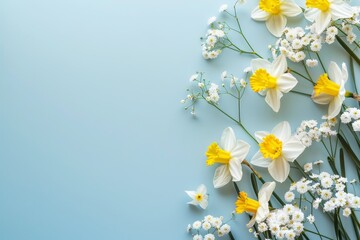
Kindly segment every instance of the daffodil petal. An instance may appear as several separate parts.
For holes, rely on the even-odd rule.
[[[221,138],[221,147],[226,151],[230,151],[235,147],[236,143],[236,139],[235,134],[232,128],[231,127],[227,127],[223,132]]]
[[[273,134],[283,142],[286,142],[291,136],[291,129],[290,124],[286,121],[282,121],[284,122],[281,122],[274,127],[271,132]]]
[[[335,62],[331,61],[329,65],[328,71],[328,75],[331,80],[339,85],[340,85],[343,77],[342,72],[338,65]]]
[[[236,146],[231,150],[231,154],[232,158],[236,158],[241,160],[241,162],[245,159],[249,151],[250,147],[250,145],[244,141],[240,140],[238,140]]]
[[[281,36],[285,28],[287,21],[286,17],[282,15],[272,15],[266,20],[266,24],[267,28],[274,36],[279,37]]]
[[[264,137],[265,137],[271,133],[264,131],[258,131],[256,132],[255,133],[255,137],[258,142],[262,142]]]
[[[260,167],[269,167],[270,163],[271,165],[272,160],[267,158],[264,158],[261,152],[259,150],[253,157],[250,162],[252,163],[250,164]]]
[[[287,62],[286,58],[284,54],[280,54],[273,62],[271,67],[272,67],[270,74],[274,77],[276,77],[276,78],[280,76],[286,71],[287,71]]]
[[[346,83],[346,82],[348,79],[348,73],[347,68],[345,63],[342,63],[342,74],[344,83]]]
[[[323,105],[327,105],[328,104],[333,100],[333,96],[325,94],[314,95],[313,93],[312,98],[312,99],[315,103]]]
[[[236,182],[241,180],[243,174],[242,171],[241,161],[242,162],[240,159],[234,159],[230,161],[229,165],[230,173],[232,177],[232,181]]]
[[[266,182],[266,184],[265,182],[259,191],[258,196],[258,197],[260,205],[263,205],[264,203],[269,201],[272,194],[276,186],[276,183],[274,182]]]
[[[258,59],[255,59],[251,60],[251,65],[250,63],[251,67],[253,73],[254,72],[259,69],[264,69],[269,70],[271,67],[271,63],[268,61],[264,59],[256,58]]]
[[[332,16],[332,20],[337,20],[341,18],[351,18],[354,14],[354,12],[352,8],[349,4],[345,3],[339,4],[334,4],[334,3],[330,5],[331,12]]]
[[[266,94],[265,100],[268,105],[272,108],[274,112],[278,112],[280,108],[280,99],[281,99],[283,95],[280,91],[281,90],[275,89],[269,89]]]
[[[328,112],[328,118],[330,119],[335,117],[340,113],[342,105],[342,101],[340,96],[336,96],[330,103],[329,105]]]
[[[282,156],[288,161],[292,162],[305,150],[305,146],[295,137],[293,135],[288,141],[283,144],[282,152]]]
[[[288,73],[284,73],[286,74],[282,74],[277,80],[277,86],[280,91],[284,93],[286,93],[290,91],[296,86],[298,82],[295,77],[292,74]]]
[[[256,218],[255,218],[257,222],[261,222],[265,220],[267,217],[269,213],[269,209],[268,202],[265,203],[261,205],[260,206],[257,210],[256,214]]]
[[[251,18],[258,21],[266,21],[269,17],[270,16],[267,12],[260,9],[258,5],[251,13]]]
[[[204,200],[199,203],[199,205],[202,209],[206,209],[208,205],[208,201],[204,199]]]
[[[319,13],[320,15],[320,11],[318,9],[314,8],[309,8],[311,9],[306,9],[304,13],[305,18],[309,21],[312,22],[314,22],[316,19],[318,15]]]
[[[253,215],[249,222],[246,224],[247,228],[250,228],[254,226],[256,219],[256,215],[257,214]]]
[[[231,181],[231,175],[227,165],[221,165],[223,166],[219,166],[215,171],[213,182],[214,187],[217,188],[223,187],[225,185]]]
[[[315,20],[315,30],[317,34],[321,34],[328,26],[331,20],[331,13],[329,12],[324,12],[320,11],[320,12],[317,16]]]
[[[281,11],[281,13],[285,15],[286,16],[290,17],[294,17],[302,13],[302,11],[300,7],[295,3],[291,0],[287,0],[289,1],[284,1],[282,2],[280,7]]]
[[[270,174],[273,178],[275,180],[282,183],[283,182],[285,181],[289,174],[290,170],[290,166],[288,162],[284,159],[281,156],[280,158],[273,160],[271,164],[269,165],[268,169]]]

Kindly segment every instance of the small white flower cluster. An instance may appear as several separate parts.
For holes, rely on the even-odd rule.
[[[221,80],[224,81],[227,79],[229,79],[229,84],[230,88],[233,88],[238,86],[240,88],[245,88],[247,84],[247,83],[242,77],[239,81],[239,78],[231,74],[230,76],[227,72],[228,71],[223,71],[221,75]]]
[[[315,120],[307,120],[303,121],[297,129],[295,137],[300,140],[303,144],[304,146],[309,147],[311,146],[313,141],[320,142],[322,137],[327,137],[332,136],[337,134],[336,130],[332,129],[334,128],[336,124],[336,120],[335,118],[331,119],[327,119],[327,117],[323,117],[326,121],[322,123],[318,126],[318,122]]]
[[[278,209],[271,211],[269,215],[265,221],[258,224],[258,231],[261,233],[269,230],[277,239],[284,239],[293,240],[303,232],[304,228],[303,221],[304,223],[304,214],[301,209],[295,206],[290,204],[286,204],[282,209]]]
[[[191,233],[193,237],[193,240],[215,240],[215,234],[213,233],[217,232],[218,237],[221,237],[228,234],[231,230],[231,229],[230,225],[226,224],[227,223],[223,224],[223,218],[222,216],[218,217],[214,217],[210,215],[206,215],[203,220],[199,220],[194,222],[194,223],[188,225],[187,230],[187,232]]]
[[[285,29],[282,37],[277,40],[274,47],[270,47],[274,58],[279,54],[283,54],[293,62],[298,62],[303,61],[306,57],[305,50],[308,50],[309,47],[312,52],[320,52],[322,45],[322,38],[320,35],[310,32],[306,33],[304,29],[300,27],[293,28],[287,28]],[[317,66],[318,62],[314,59],[310,59],[307,63],[309,67],[313,67]]]
[[[217,43],[225,36],[225,32],[223,31],[223,27],[220,23],[219,28],[221,29],[214,29],[212,28],[208,30],[205,41],[202,44],[202,56],[206,59],[213,59],[217,58],[220,53],[222,52],[220,47],[219,47]],[[211,26],[213,26],[216,24],[212,21]]]
[[[355,26],[360,24],[360,18],[359,20],[360,12],[360,7],[358,6],[354,6],[353,8],[354,16],[351,18],[346,19],[342,19],[341,27],[342,31],[346,34],[346,40],[351,44],[355,41],[357,37],[355,33],[354,34],[352,25],[356,25]]]
[[[347,124],[352,123],[352,128],[353,126],[354,131],[360,131],[360,109],[354,108],[347,108],[345,112],[342,114],[340,118],[342,123]]]
[[[303,178],[296,182],[291,185],[289,191],[285,193],[285,200],[288,202],[293,202],[295,198],[295,192],[301,195],[305,194],[309,191],[317,197],[312,203],[312,208],[317,209],[319,208],[320,203],[323,203],[323,212],[331,212],[340,207],[343,211],[343,215],[347,217],[351,214],[351,209],[356,209],[360,208],[360,197],[354,195],[354,194],[345,192],[346,184],[348,182],[347,178],[341,177],[338,175],[332,175],[327,172],[321,172],[320,174],[316,174],[312,173],[310,176],[311,180]],[[312,164],[305,164],[304,167],[305,172],[309,172],[312,168]]]

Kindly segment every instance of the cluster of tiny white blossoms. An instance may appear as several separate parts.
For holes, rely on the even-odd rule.
[[[258,232],[261,233],[265,232],[269,230],[277,239],[284,239],[293,240],[303,232],[304,228],[304,214],[301,209],[296,206],[290,204],[286,204],[283,208],[271,211],[269,215],[265,221],[258,224]]]
[[[247,82],[242,78],[240,79],[232,74],[228,74],[228,72],[227,71],[223,71],[221,75],[221,80],[224,82],[225,80],[229,80],[229,86],[230,88],[234,88],[235,87],[239,89],[240,88],[245,88],[247,84]],[[221,85],[224,87],[226,87],[225,83],[224,83]]]
[[[300,125],[297,129],[296,134],[295,136],[302,142],[304,146],[308,147],[311,146],[313,141],[319,142],[323,138],[336,135],[337,131],[333,129],[336,125],[336,118],[328,120],[326,119],[328,118],[324,117],[322,118],[327,120],[319,125],[317,121],[315,120],[308,120],[302,121]]]
[[[213,59],[217,58],[220,53],[222,52],[222,48],[223,44],[221,44],[221,39],[225,36],[224,27],[222,24],[217,24],[215,23],[216,19],[216,17],[211,17],[208,22],[211,27],[207,32],[207,33],[202,44],[202,56],[206,59]]]
[[[332,212],[337,209],[341,209],[344,216],[348,217],[351,213],[352,209],[360,209],[360,197],[354,195],[354,194],[346,192],[346,183],[348,182],[347,178],[342,177],[338,175],[332,175],[327,172],[322,172],[318,174],[312,173],[311,174],[312,167],[312,163],[307,163],[304,167],[305,172],[311,173],[309,176],[310,179],[303,178],[296,182],[292,184],[288,192],[285,193],[285,201],[290,202],[294,202],[296,194],[304,195],[308,192],[311,192],[315,198],[312,202],[312,209],[318,209],[321,203],[324,212]],[[314,164],[319,164],[318,162],[314,162]],[[311,217],[311,221],[315,218]],[[354,184],[354,181],[350,182]],[[311,222],[309,218],[307,219]]]
[[[354,108],[347,108],[345,112],[343,112],[340,118],[342,123],[346,124],[350,124],[351,122],[354,131],[360,131],[360,109]]]
[[[188,225],[187,230],[193,237],[193,240],[212,240],[216,239],[215,234],[215,232],[218,237],[221,237],[228,234],[231,230],[231,228],[229,224],[223,223],[223,218],[222,216],[218,217],[210,216],[212,215],[206,215],[203,220],[198,220]]]
[[[355,25],[355,26],[360,24],[359,14],[360,12],[360,8],[354,6],[353,9],[354,14],[352,18],[341,19],[341,29],[346,35],[346,39],[351,45],[357,38],[352,26]]]

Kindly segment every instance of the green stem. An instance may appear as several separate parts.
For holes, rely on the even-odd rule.
[[[331,238],[323,235],[307,229],[304,229],[305,232],[307,232],[315,234],[321,237],[323,237],[327,239],[334,240]]]
[[[347,51],[350,56],[360,65],[360,59],[350,48],[339,36],[336,36],[336,38],[339,43],[345,50],[346,51]]]

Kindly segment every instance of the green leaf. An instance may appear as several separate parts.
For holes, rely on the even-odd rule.
[[[360,170],[360,161],[359,159],[353,151],[350,146],[345,140],[342,135],[338,134],[337,135],[339,140],[346,151],[355,164],[358,170],[359,168]]]
[[[339,43],[348,53],[360,66],[360,59],[351,49],[339,36],[336,36],[336,38]]]
[[[342,177],[346,177],[345,162],[344,157],[344,153],[342,148],[340,148],[340,163],[341,173]]]

